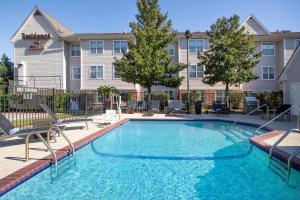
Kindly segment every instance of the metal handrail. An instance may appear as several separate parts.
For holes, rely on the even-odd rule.
[[[234,125],[239,122],[246,118],[250,115],[257,111],[258,110],[263,107],[266,107],[267,108],[267,112],[269,112],[269,106],[266,104],[264,104],[260,106],[254,110],[246,114],[246,115],[239,119],[234,122],[233,125]]]
[[[57,168],[57,157],[54,151],[51,147],[43,138],[40,134],[41,133],[36,132],[32,132],[32,133],[27,135],[25,141],[25,149],[26,147],[25,151],[26,153],[25,158],[27,162],[29,159],[29,140],[30,136],[35,135],[41,140],[46,147],[51,153],[52,154],[55,165]]]
[[[269,158],[272,158],[272,154],[274,150],[291,132],[300,132],[300,130],[298,129],[291,129],[288,131],[286,131],[286,133],[282,135],[279,139],[279,140],[276,141],[272,146],[269,152]]]
[[[291,133],[294,132],[300,133],[300,130],[298,129],[290,129],[289,131],[285,131],[287,132],[281,136],[272,146],[269,153],[269,166],[270,166],[273,154],[274,149]],[[290,155],[288,159],[287,164],[286,171],[287,169],[287,175],[286,179],[287,183],[289,183],[291,167],[292,167],[292,162],[293,158],[295,158],[300,152],[300,147],[298,147],[296,151],[292,154]]]
[[[296,155],[300,153],[300,146],[288,159],[288,169],[292,168],[291,167],[291,164],[292,160]],[[294,132],[300,133],[300,129],[294,129],[293,133]]]
[[[294,106],[291,106],[291,107],[278,115],[264,124],[259,127],[255,130],[253,135],[259,130],[266,126],[280,117],[291,110],[292,108],[293,110]]]
[[[73,146],[73,144],[70,140],[61,129],[57,126],[53,127],[55,129],[62,135],[71,147],[72,153],[73,156],[75,152],[74,144]]]

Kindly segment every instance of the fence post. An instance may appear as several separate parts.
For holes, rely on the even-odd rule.
[[[55,115],[56,113],[55,100],[55,88],[53,88],[52,91],[52,95],[53,107],[53,111]]]
[[[87,103],[88,105],[87,99],[88,101],[87,94],[87,90],[85,93],[85,117],[87,118],[88,113],[87,112],[87,107],[88,109]]]

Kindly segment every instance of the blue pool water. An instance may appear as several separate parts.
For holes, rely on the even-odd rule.
[[[253,127],[239,125],[233,129],[229,123],[208,121],[130,121],[121,126],[77,151],[74,157],[67,158],[59,164],[58,171],[51,167],[38,174],[1,197],[2,199],[21,200],[32,200],[81,199],[85,200],[100,199],[180,199],[253,200],[278,200],[293,200],[300,199],[300,189],[289,186],[268,167],[268,155],[249,143],[247,138],[253,133]],[[292,171],[291,185],[296,184],[300,185],[299,173]]]

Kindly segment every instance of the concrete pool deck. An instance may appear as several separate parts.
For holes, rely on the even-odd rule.
[[[0,141],[0,194],[6,189],[11,186],[8,182],[12,183],[12,179],[15,179],[14,186],[25,179],[25,175],[29,176],[34,175],[36,171],[49,166],[51,158],[50,152],[47,152],[45,147],[41,142],[33,141],[30,145],[30,158],[32,159],[24,163],[25,151],[24,139],[16,137],[5,141]],[[189,120],[198,119],[207,120],[211,119],[228,120],[236,121],[245,115],[239,114],[233,114],[226,116],[219,116],[212,114],[206,114],[198,115],[192,114],[188,115],[184,114],[175,115],[155,114],[152,115],[136,113],[137,114],[121,114],[120,119],[116,119],[114,123],[106,128],[102,123],[105,115],[92,116],[93,122],[89,122],[89,130],[73,130],[65,131],[66,134],[75,145],[78,148],[83,145],[116,127],[117,126],[132,118],[137,119],[160,119]],[[60,158],[68,154],[69,150],[67,142],[65,141],[63,137],[57,137],[57,143],[51,142],[51,146],[56,152]],[[275,121],[268,126],[276,130],[287,130],[296,127],[296,120],[289,121]],[[260,115],[256,115],[245,119],[243,122],[263,125],[267,120],[262,119]],[[294,138],[284,141],[288,144],[295,144],[295,138]],[[276,141],[276,138],[267,138],[270,145]],[[68,124],[68,126],[75,126],[82,125],[82,123],[76,123]],[[296,139],[300,145],[300,137]],[[279,138],[279,134],[273,136]]]

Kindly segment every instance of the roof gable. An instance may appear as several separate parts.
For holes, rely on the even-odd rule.
[[[240,26],[240,28],[243,27],[245,28],[245,31],[251,34],[258,35],[270,35],[270,33],[266,27],[253,15],[251,14],[244,20]]]
[[[58,37],[62,37],[73,34],[73,32],[69,29],[67,28],[55,19],[49,15],[44,11],[37,6],[35,6],[28,16],[26,18],[21,25],[14,34],[11,38],[11,41],[15,41],[17,34],[22,30],[25,25],[30,19],[33,16],[43,16],[51,28]]]

